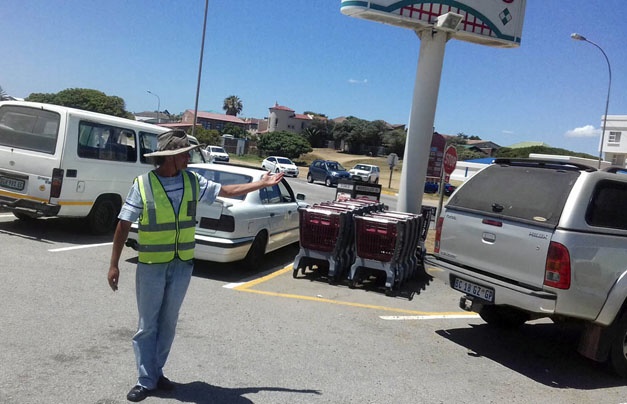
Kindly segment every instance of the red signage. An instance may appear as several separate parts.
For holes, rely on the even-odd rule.
[[[450,175],[455,169],[457,161],[457,153],[456,148],[452,146],[448,146],[444,154],[443,163],[444,172]]]
[[[446,143],[446,139],[441,135],[437,133],[433,133],[430,149],[429,158],[427,172],[427,177],[441,178],[442,164]]]

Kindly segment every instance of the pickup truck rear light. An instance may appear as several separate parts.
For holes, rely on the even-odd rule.
[[[50,195],[51,198],[59,198],[61,193],[62,183],[63,183],[64,169],[54,168],[52,172],[52,177]]]
[[[548,250],[545,268],[545,272],[544,285],[560,289],[569,289],[571,278],[571,268],[569,250],[563,245],[556,242],[551,242]]]
[[[443,225],[444,218],[443,217],[439,217],[436,223],[436,231],[434,249],[434,253],[439,253],[440,251],[440,245],[441,233]]]

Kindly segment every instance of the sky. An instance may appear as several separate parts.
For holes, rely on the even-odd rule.
[[[311,111],[332,117],[353,116],[368,120],[384,120],[393,124],[409,124],[421,40],[412,30],[347,16],[340,12],[341,0],[209,0],[198,104],[198,110],[222,113],[223,99],[236,94],[244,104],[240,117],[265,118],[276,102],[299,113]],[[569,38],[574,31],[600,46],[608,57],[612,72],[608,115],[627,115],[627,98],[622,93],[627,87],[627,25],[624,20],[627,4],[622,0],[591,1],[587,0],[527,0],[520,47],[508,49],[490,47],[452,39],[446,45],[434,126],[437,133],[474,136],[505,146],[524,141],[545,142],[551,146],[597,155],[609,82],[608,65],[601,51],[591,44]],[[195,107],[199,72],[205,0],[1,0],[0,17],[0,87],[11,96],[26,97],[32,93],[56,93],[68,88],[90,88],[124,99],[128,112],[163,110],[178,114]]]

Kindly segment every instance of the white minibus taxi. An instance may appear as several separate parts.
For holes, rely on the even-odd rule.
[[[156,149],[158,133],[166,132],[167,128],[117,117],[49,104],[18,101],[0,102],[0,207],[10,210],[18,219],[27,220],[39,217],[84,217],[92,234],[105,234],[114,228],[117,215],[135,177],[150,170],[153,163],[143,155]],[[194,150],[190,162],[204,162],[201,152]]]

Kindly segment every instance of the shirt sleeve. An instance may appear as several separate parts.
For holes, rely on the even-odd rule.
[[[118,216],[118,219],[127,221],[134,222],[138,219],[141,214],[143,210],[143,203],[139,189],[138,181],[134,181],[132,186]]]
[[[199,201],[209,205],[215,202],[216,198],[219,194],[221,188],[221,184],[216,182],[210,181],[203,176],[198,174],[199,173],[193,172],[197,177],[199,181],[200,190],[200,194]]]

